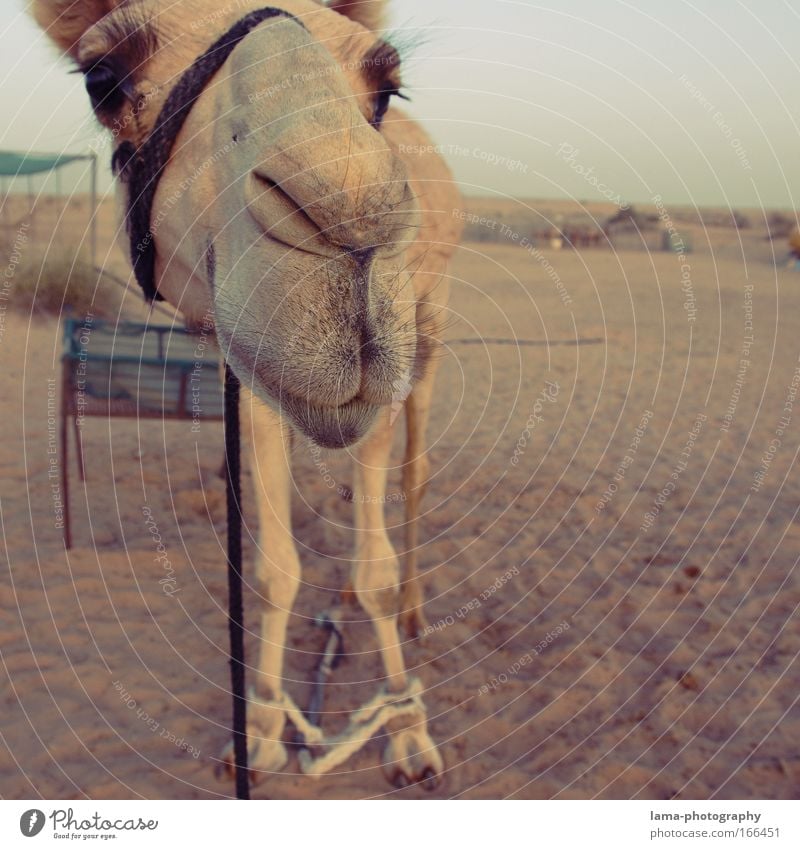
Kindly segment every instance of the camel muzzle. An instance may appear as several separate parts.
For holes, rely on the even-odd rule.
[[[312,39],[304,28],[288,18],[253,32],[231,57],[224,93],[236,128],[235,160],[244,179],[247,209],[264,232],[294,247],[330,256],[330,245],[345,251],[372,250],[386,256],[399,254],[416,237],[419,225],[419,208],[409,185],[407,169],[385,138],[362,113],[359,99],[350,88],[344,73],[328,51]],[[220,147],[231,138],[221,126],[218,141]]]
[[[417,237],[419,222],[418,205],[408,183],[404,165],[388,149],[380,137],[365,151],[348,155],[348,143],[355,134],[367,133],[377,136],[376,131],[365,124],[341,135],[336,146],[340,156],[334,160],[319,161],[320,151],[304,137],[302,129],[292,138],[281,137],[277,143],[279,148],[254,170],[246,186],[246,201],[250,214],[265,233],[289,245],[323,255],[330,255],[338,249],[349,252],[369,251],[388,257],[402,252]]]

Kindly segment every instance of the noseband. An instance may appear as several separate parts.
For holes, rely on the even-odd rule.
[[[137,150],[131,142],[123,142],[114,154],[111,166],[128,188],[127,226],[130,243],[130,256],[136,278],[147,300],[164,300],[157,290],[155,276],[155,238],[151,226],[152,206],[159,180],[167,165],[176,139],[194,104],[210,80],[245,36],[267,19],[275,17],[297,18],[282,10],[267,6],[243,16],[184,72],[168,96],[147,139]],[[242,576],[239,422],[239,380],[225,363],[224,406],[228,541],[229,624],[233,710],[232,734],[237,799],[249,799],[248,755],[247,750]]]
[[[123,142],[112,157],[112,168],[128,188],[128,204],[126,223],[129,237],[130,255],[135,276],[147,300],[164,300],[158,292],[155,277],[155,238],[151,228],[152,207],[159,181],[169,160],[176,139],[196,100],[239,43],[256,27],[266,20],[275,17],[285,17],[300,22],[286,11],[272,7],[267,7],[250,12],[242,17],[202,54],[191,65],[181,76],[169,94],[147,139],[137,148],[130,142]]]

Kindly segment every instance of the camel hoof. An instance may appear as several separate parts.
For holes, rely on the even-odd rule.
[[[384,753],[383,761],[385,774],[391,783],[399,789],[417,783],[430,792],[439,787],[444,770],[444,763],[441,755],[427,731],[425,722],[391,733],[390,741]]]
[[[436,773],[429,767],[429,768],[425,770],[421,779],[421,783],[424,789],[429,792],[435,791],[439,785],[441,776]]]
[[[346,608],[352,608],[356,606],[357,601],[355,592],[353,586],[352,581],[348,580],[340,592],[339,597],[339,601],[342,606]]]
[[[266,741],[255,740],[248,738],[248,776],[251,786],[257,786],[266,774],[280,772],[288,761],[288,757],[285,746],[280,742],[272,740]],[[235,779],[235,763],[233,742],[231,741],[223,749],[219,761],[215,767],[215,774],[218,779]]]
[[[429,625],[420,607],[402,610],[398,617],[399,626],[408,639],[422,642],[427,634]]]
[[[215,764],[214,771],[215,778],[220,781],[235,781],[236,772],[235,765],[235,761],[232,742],[223,749],[220,756],[220,760]],[[251,787],[257,786],[260,780],[261,776],[250,769],[248,764],[248,781]]]
[[[397,772],[391,782],[396,789],[400,790],[404,789],[409,786],[409,781],[406,775],[401,772]]]

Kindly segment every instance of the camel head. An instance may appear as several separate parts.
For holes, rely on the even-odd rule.
[[[319,445],[337,448],[353,443],[366,433],[380,410],[413,375],[418,346],[414,295],[405,255],[419,228],[419,212],[406,169],[384,132],[389,102],[400,86],[400,60],[394,48],[375,34],[381,3],[337,0],[326,6],[311,0],[274,0],[283,13],[263,21],[243,39],[205,85],[177,136],[155,194],[150,222],[155,249],[155,278],[158,294],[183,312],[190,324],[212,320],[224,354],[243,382]],[[197,58],[249,11],[269,5],[261,0],[31,0],[34,17],[81,71],[97,118],[110,132],[109,152],[118,175],[122,212],[131,208],[124,163],[149,135],[169,94]]]

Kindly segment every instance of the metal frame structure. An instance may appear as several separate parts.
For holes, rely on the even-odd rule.
[[[171,325],[105,322],[88,315],[84,320],[69,316],[64,321],[61,379],[60,428],[61,456],[61,480],[64,509],[63,541],[68,550],[72,545],[69,488],[69,418],[74,432],[80,480],[85,481],[81,426],[83,417],[126,418],[195,421],[224,419],[223,397],[220,379],[220,357],[206,338]]]

